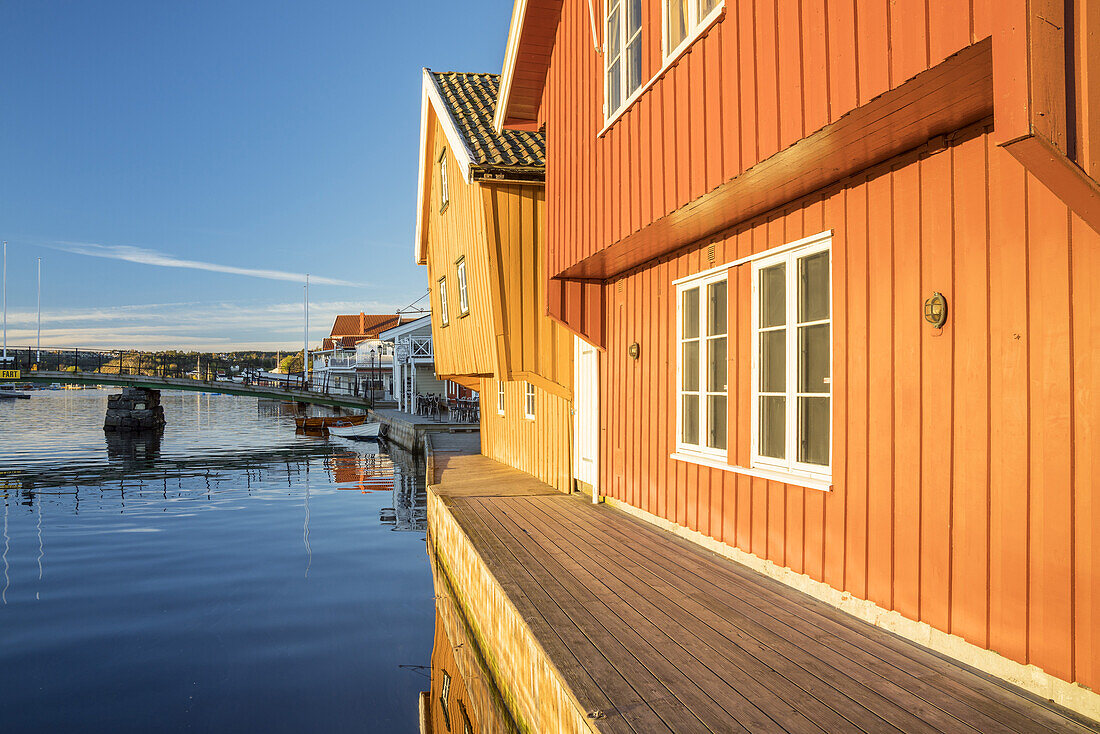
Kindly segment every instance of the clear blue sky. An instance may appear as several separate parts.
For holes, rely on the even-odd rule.
[[[358,285],[323,284],[311,288],[311,342],[320,341],[336,312],[389,312],[418,298],[428,286],[425,272],[412,263],[421,69],[500,72],[511,11],[510,1],[379,3],[366,0],[129,2],[28,0],[0,3],[0,236],[8,241],[9,345],[34,343],[35,257],[43,258],[43,345],[222,348],[295,348],[302,343],[302,286],[291,280],[222,272],[223,267],[311,274]],[[178,259],[210,264],[210,271],[169,266]]]

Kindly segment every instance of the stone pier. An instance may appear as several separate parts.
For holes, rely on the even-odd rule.
[[[161,429],[165,424],[163,409],[160,403],[160,391],[146,388],[126,387],[121,394],[108,396],[108,405],[103,429],[110,431],[145,431]]]

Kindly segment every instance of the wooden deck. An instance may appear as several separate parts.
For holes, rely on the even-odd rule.
[[[479,455],[462,454],[454,448],[436,454],[433,492],[449,512],[519,614],[593,728],[612,732],[699,731],[730,732],[1098,732],[1100,727],[1054,705],[853,618],[755,572],[615,510],[560,493],[524,474]]]

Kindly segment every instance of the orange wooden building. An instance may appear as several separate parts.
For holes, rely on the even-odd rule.
[[[464,384],[480,392],[482,452],[568,492],[572,482],[572,335],[544,313],[546,274],[542,258],[544,209],[544,144],[541,134],[518,131],[495,132],[491,126],[500,77],[491,74],[437,73],[424,69],[416,243],[416,262],[427,266],[431,291],[433,341],[437,376]]]
[[[539,253],[548,313],[600,353],[577,367],[577,447],[596,441],[598,490],[614,503],[707,542],[866,617],[1081,710],[1099,711],[1100,664],[1100,258],[1100,3],[1045,0],[860,0],[652,1],[519,0],[515,6],[494,118],[496,131],[543,130],[546,142],[546,236]]]

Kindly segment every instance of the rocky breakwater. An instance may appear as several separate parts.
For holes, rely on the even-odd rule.
[[[127,387],[119,394],[109,396],[104,426],[105,431],[144,431],[161,429],[165,423],[163,409],[160,403],[160,391],[151,389]]]

